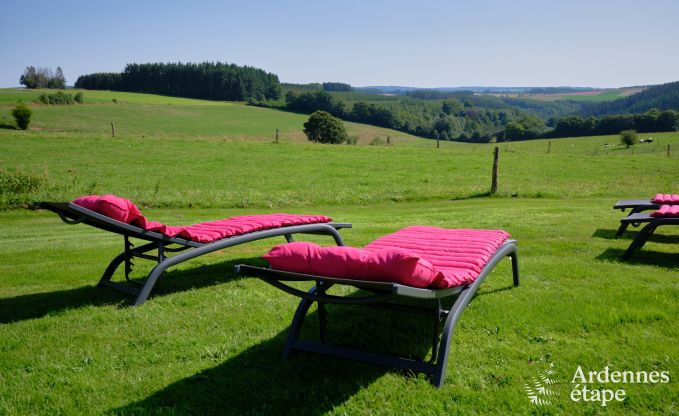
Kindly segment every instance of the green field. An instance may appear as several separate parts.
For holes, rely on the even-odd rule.
[[[439,150],[433,142],[388,130],[347,123],[351,134],[360,135],[359,146],[309,144],[301,131],[305,116],[233,103],[185,103],[173,98],[132,94],[113,103],[108,93],[85,91],[86,104],[60,107],[35,105],[31,131],[0,129],[0,227],[6,243],[0,253],[0,415],[79,414],[336,414],[463,414],[678,414],[679,330],[679,233],[671,227],[662,228],[631,262],[618,259],[637,231],[616,240],[613,235],[622,214],[611,209],[616,199],[645,197],[679,190],[679,133],[652,134],[655,142],[624,149],[615,136],[500,143],[499,195],[488,198],[493,146],[443,142]],[[261,255],[279,241],[259,241],[195,260],[170,271],[154,295],[140,308],[131,308],[127,296],[94,286],[107,261],[121,250],[119,239],[87,226],[66,226],[52,213],[19,208],[40,200],[67,200],[88,193],[114,193],[136,201],[148,217],[171,224],[185,224],[234,215],[276,212],[325,214],[355,226],[342,232],[348,245],[360,246],[407,225],[506,229],[519,241],[522,285],[510,290],[511,275],[508,261],[496,268],[462,317],[453,339],[446,383],[437,391],[425,378],[369,365],[303,354],[281,363],[280,355],[297,300],[255,279],[234,276],[234,263],[262,264]],[[430,322],[400,314],[331,306],[329,335],[334,342],[429,357]],[[616,370],[670,371],[670,383],[593,386],[625,388],[627,399],[604,406],[570,401],[574,370],[599,371],[607,365]],[[557,394],[546,407],[530,404],[523,386],[553,362]],[[0,117],[9,117],[14,91],[1,91]],[[369,146],[371,138],[391,136],[393,145]],[[312,310],[306,336],[315,337],[316,312]],[[275,128],[281,130],[281,144],[272,144]],[[111,138],[110,121],[116,124],[116,138]],[[138,276],[149,268],[141,263]]]

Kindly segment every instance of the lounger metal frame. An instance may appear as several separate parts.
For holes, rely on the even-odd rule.
[[[98,283],[100,287],[109,287],[134,296],[134,306],[142,305],[146,300],[159,279],[168,268],[203,255],[237,245],[271,237],[283,236],[289,242],[293,241],[293,234],[319,234],[331,236],[337,245],[344,245],[338,229],[353,227],[348,223],[320,223],[281,227],[254,232],[223,239],[210,243],[201,243],[152,232],[124,223],[71,203],[40,202],[39,207],[55,212],[67,224],[83,223],[107,231],[122,235],[124,239],[124,250],[109,263]],[[142,282],[130,278],[134,258],[156,261],[157,264]],[[111,281],[113,275],[121,264],[125,264],[124,271],[127,284]],[[149,241],[149,243],[135,247],[129,238],[134,238]],[[147,254],[154,250],[158,250],[156,255]],[[180,253],[172,256],[167,253]]]
[[[641,213],[634,213],[621,220],[621,227],[629,225],[631,224],[636,227],[640,226],[643,222],[647,224],[641,229],[628,248],[622,256],[623,259],[629,259],[637,250],[642,248],[654,232],[656,228],[662,225],[679,225],[679,218],[673,217],[651,217],[650,215]]]
[[[236,273],[248,276],[255,276],[284,291],[301,298],[290,327],[283,355],[285,361],[294,350],[317,353],[392,367],[430,375],[435,386],[440,388],[444,382],[451,342],[455,327],[465,309],[486,277],[503,258],[508,256],[512,261],[513,283],[515,287],[519,285],[519,267],[517,253],[517,242],[509,239],[493,254],[477,278],[472,284],[437,290],[419,288],[393,283],[354,280],[301,274],[245,265],[236,266]],[[332,345],[325,342],[326,326],[326,314],[325,307],[326,303],[341,304],[356,304],[431,315],[433,322],[432,353],[431,361],[426,362],[398,356],[380,354]],[[300,332],[308,311],[314,302],[318,303],[320,343],[299,339]],[[349,285],[371,293],[365,296],[340,296],[327,294],[327,289],[336,284]],[[434,304],[433,309],[384,301],[393,300],[399,297],[431,300]],[[299,290],[285,283],[287,281],[314,281],[315,285],[307,292]],[[458,296],[450,309],[444,309],[441,300],[450,296]],[[441,323],[445,319],[442,330]]]
[[[626,209],[630,209],[629,215],[638,213],[649,210],[656,210],[660,208],[661,204],[653,203],[648,199],[643,200],[623,200],[617,201],[613,208],[615,209],[619,209],[624,213]],[[636,223],[630,222],[625,222],[621,221],[621,223],[616,233],[616,237],[622,236],[625,231],[631,223],[635,227],[640,226]]]

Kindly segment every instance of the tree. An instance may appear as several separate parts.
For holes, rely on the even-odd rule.
[[[523,139],[526,131],[524,127],[521,123],[517,122],[509,122],[505,129],[504,135],[506,139],[513,140],[519,140]]]
[[[16,121],[18,129],[26,130],[30,122],[30,118],[32,114],[32,112],[24,103],[18,102],[12,112],[12,114]]]
[[[626,145],[627,148],[639,142],[638,133],[634,130],[625,130],[620,133],[620,139],[621,143]]]
[[[314,112],[304,124],[304,132],[310,141],[314,141],[322,143],[338,144],[346,141],[348,137],[346,130],[342,122],[327,112],[318,110]]]
[[[48,82],[48,88],[62,89],[66,87],[66,81],[61,67],[57,67],[55,74],[50,78]]]
[[[20,83],[30,89],[41,88],[52,88],[61,89],[65,88],[66,81],[61,68],[59,66],[54,74],[50,68],[27,66],[20,78]]]

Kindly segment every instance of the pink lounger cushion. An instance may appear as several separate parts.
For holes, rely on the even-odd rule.
[[[116,220],[150,231],[156,232],[173,237],[178,237],[201,243],[208,243],[222,239],[253,232],[276,228],[289,226],[331,222],[332,218],[321,216],[285,214],[273,214],[231,217],[231,218],[185,226],[171,226],[148,220],[143,216],[137,206],[129,200],[111,194],[100,196],[85,196],[75,199],[73,203]]]
[[[313,275],[359,280],[392,282],[422,288],[430,286],[433,282],[442,277],[432,264],[415,255],[402,250],[394,249],[385,249],[373,251],[357,248],[344,246],[322,247],[313,243],[303,242],[296,242],[276,246],[268,253],[264,257],[274,269]]]
[[[650,214],[651,217],[660,218],[664,217],[668,217],[672,218],[679,217],[679,205],[661,205],[660,209]]]
[[[679,204],[679,194],[662,194],[658,193],[651,201],[651,202],[659,204]]]
[[[510,234],[500,230],[447,229],[425,226],[411,226],[380,238],[371,243],[363,249],[348,247],[321,247],[308,243],[292,243],[274,247],[265,257],[274,269],[323,276],[363,280],[386,281],[417,287],[426,287],[440,289],[469,284],[476,280],[485,265],[496,251],[508,238]]]

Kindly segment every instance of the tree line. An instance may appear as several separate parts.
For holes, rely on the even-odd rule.
[[[653,86],[641,92],[622,98],[607,102],[583,104],[583,108],[580,114],[584,116],[597,116],[626,113],[640,114],[655,109],[664,110],[675,109],[679,109],[679,81]]]
[[[240,101],[255,100],[274,100],[280,98],[281,89],[278,77],[261,69],[218,62],[205,62],[201,63],[162,63],[128,64],[122,73],[97,73],[80,76],[76,82],[76,88],[152,93],[193,98]]]
[[[406,97],[397,100],[383,101],[376,103],[360,100],[352,102],[343,100],[322,90],[305,92],[288,91],[285,96],[285,102],[281,107],[289,111],[310,114],[320,109],[342,119],[393,129],[420,136],[437,139],[479,142],[488,142],[502,134],[508,122],[528,118],[529,114],[513,108],[494,109],[477,107],[471,100],[461,101],[453,97],[446,100],[428,101]]]
[[[672,110],[661,111],[657,109],[653,109],[643,114],[626,114],[610,115],[599,117],[595,117],[591,116],[586,118],[574,115],[565,117],[551,121],[555,128],[548,133],[548,137],[570,137],[617,134],[625,130],[634,130],[641,133],[654,132],[662,132],[675,131],[679,130],[679,112]]]
[[[66,81],[61,67],[57,67],[56,71],[52,71],[51,68],[28,66],[20,77],[20,83],[30,89],[41,88],[46,88],[63,89],[66,85]]]

